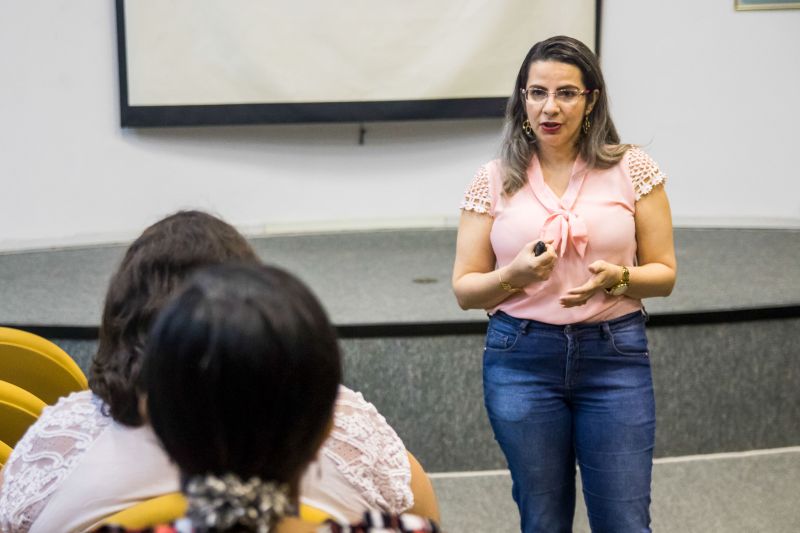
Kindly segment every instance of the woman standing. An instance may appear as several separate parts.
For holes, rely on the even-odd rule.
[[[575,500],[575,462],[581,469],[584,495],[592,531],[649,531],[650,485],[655,427],[655,410],[642,298],[669,295],[675,282],[676,269],[669,204],[663,185],[665,178],[653,160],[639,148],[621,143],[610,116],[603,77],[596,57],[582,42],[560,35],[535,44],[522,62],[507,109],[502,157],[481,167],[463,199],[452,285],[461,308],[486,308],[491,315],[484,354],[484,399],[494,434],[508,461],[513,480],[513,496],[520,509],[522,531],[571,531]]]

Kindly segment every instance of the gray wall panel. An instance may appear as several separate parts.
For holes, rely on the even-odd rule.
[[[781,320],[709,325],[654,328],[649,331],[656,391],[658,423],[656,450],[658,457],[800,445],[800,344],[797,332],[800,327],[800,319]]]
[[[656,392],[658,421],[656,456],[671,456],[800,445],[800,352],[795,331],[800,327],[800,319],[725,324],[650,328],[652,362]],[[364,393],[393,425],[409,447],[430,471],[473,470],[505,468],[504,459],[493,439],[482,403],[481,374],[482,336],[438,337],[344,340],[346,382]]]
[[[428,471],[469,470],[504,467],[503,456],[495,442],[484,410],[481,377],[481,360],[483,338],[479,336],[441,336],[431,337],[342,340],[345,357],[345,383],[363,393],[366,399],[374,403],[391,424]]]
[[[671,456],[800,445],[800,343],[796,332],[800,329],[800,318],[725,324],[650,328],[649,334],[657,403],[658,422],[656,456]],[[481,379],[481,358],[483,337],[477,335],[342,340],[346,383],[374,403],[430,472],[505,468],[505,461],[493,438],[483,406]],[[96,347],[96,341],[56,340],[86,372]]]

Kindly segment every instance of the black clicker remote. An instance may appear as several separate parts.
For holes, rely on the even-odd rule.
[[[533,251],[535,256],[539,256],[540,255],[546,251],[546,246],[544,242],[542,241],[538,241],[535,245]]]

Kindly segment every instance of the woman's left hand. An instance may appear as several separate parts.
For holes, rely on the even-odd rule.
[[[609,263],[603,260],[599,260],[589,264],[588,269],[592,274],[591,278],[587,282],[580,286],[569,290],[566,295],[560,298],[560,304],[566,308],[584,305],[596,292],[603,290],[616,284],[622,277],[623,273],[622,266]]]

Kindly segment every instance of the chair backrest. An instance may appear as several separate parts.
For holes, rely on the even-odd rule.
[[[184,516],[188,505],[184,496],[179,492],[174,492],[146,500],[138,503],[104,519],[100,525],[116,525],[123,526],[128,529],[140,529],[159,524],[171,522]]]
[[[0,380],[0,439],[9,446],[13,448],[31,424],[35,422],[46,405],[43,401],[29,392],[13,384]]]
[[[301,519],[307,522],[318,525],[323,524],[326,520],[334,518],[332,516],[323,510],[305,503],[301,503],[299,509],[299,515]]]
[[[4,442],[0,440],[0,470],[4,466],[8,459],[13,449]]]
[[[30,392],[48,404],[53,404],[61,397],[75,391],[88,389],[87,379],[81,370],[68,354],[55,344],[37,335],[16,329],[0,327],[0,379],[14,384]]]

